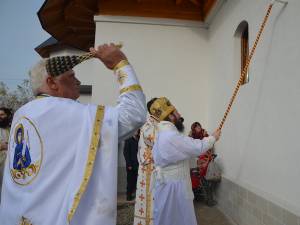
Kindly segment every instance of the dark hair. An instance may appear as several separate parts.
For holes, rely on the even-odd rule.
[[[0,107],[0,111],[3,111],[7,116],[7,120],[9,124],[11,124],[13,116],[12,110],[8,108],[4,107]]]
[[[201,127],[202,128],[201,124],[198,122],[194,122],[191,126],[192,131],[193,130],[193,128],[194,130],[197,125]]]
[[[150,111],[150,109],[152,105],[154,102],[155,101],[159,98],[152,98],[151,100],[147,102],[147,108],[149,113],[151,114]]]
[[[5,113],[8,117],[9,118],[13,117],[12,116],[12,110],[8,108],[4,107],[0,107],[0,110],[5,112]]]

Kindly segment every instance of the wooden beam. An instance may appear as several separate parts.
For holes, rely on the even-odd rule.
[[[202,7],[204,15],[203,13],[203,19],[205,20],[208,15],[214,6],[217,1],[218,0],[204,0],[204,3]]]
[[[131,16],[151,17],[162,18],[169,18],[189,20],[195,20],[202,21],[203,19],[201,14],[200,3],[196,0],[163,0],[159,1],[157,0],[138,1],[140,2],[129,0],[99,0],[99,15],[108,15]]]

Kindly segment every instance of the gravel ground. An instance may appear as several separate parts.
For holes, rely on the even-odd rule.
[[[130,204],[122,203],[124,204],[119,204],[117,208],[117,225],[133,225],[134,211],[134,205]]]

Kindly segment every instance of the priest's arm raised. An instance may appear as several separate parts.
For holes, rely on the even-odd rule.
[[[146,116],[147,112],[145,102],[145,97],[134,70],[123,53],[117,46],[111,44],[109,45],[104,45],[100,47],[96,50],[92,48],[90,50],[93,55],[101,60],[107,68],[112,69],[117,77],[119,85],[120,93],[118,100],[117,110],[118,112],[118,133],[119,141],[125,140],[127,138],[133,135],[134,131],[143,125],[146,121]],[[102,50],[106,47],[105,51]],[[111,51],[108,50],[110,47]]]
[[[161,122],[161,126],[164,123],[168,126],[172,127],[174,129],[168,129],[160,132],[156,142],[154,152],[156,148],[162,149],[154,154],[154,158],[158,159],[160,166],[165,166],[171,163],[179,162],[179,161],[188,159],[194,157],[198,156],[208,150],[211,149],[216,141],[216,137],[212,136],[207,137],[201,140],[199,139],[194,139],[190,137],[185,136],[178,132],[173,124],[167,122]]]
[[[115,73],[118,79],[120,87],[120,94],[118,99],[118,103],[117,107],[119,116],[118,119],[118,131],[119,141],[124,140],[129,137],[133,135],[134,131],[142,126],[146,121],[146,112],[145,97],[142,91],[142,89],[135,74],[134,70],[127,60],[123,60],[116,66]]]

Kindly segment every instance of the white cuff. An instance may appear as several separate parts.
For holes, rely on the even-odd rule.
[[[208,136],[210,137],[205,137],[204,140],[207,141],[208,149],[211,149],[215,143],[216,141],[215,137],[213,136]]]
[[[127,64],[115,70],[115,75],[117,75],[118,82],[120,86],[119,85],[120,90],[120,94],[124,93],[129,91],[142,90],[139,84],[139,82],[136,76],[135,72],[133,68],[130,64]]]

